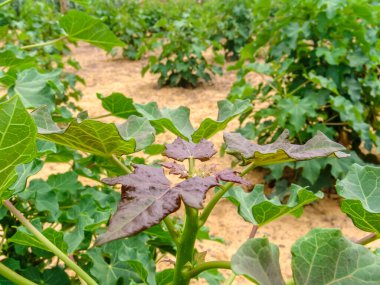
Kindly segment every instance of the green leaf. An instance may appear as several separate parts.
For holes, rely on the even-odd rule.
[[[172,269],[168,269],[161,271],[156,274],[156,281],[157,285],[170,285],[173,280],[174,276],[174,270]]]
[[[128,141],[134,139],[136,142],[136,151],[144,149],[149,146],[154,142],[155,138],[155,129],[151,125],[149,121],[145,118],[133,115],[129,117],[127,121],[122,124],[116,126],[120,135],[124,140]]]
[[[292,266],[294,279],[296,284],[310,285],[319,284],[332,284],[341,285],[352,284],[359,285],[380,284],[380,256],[375,255],[368,249],[361,245],[356,244],[345,238],[338,229],[313,229],[308,234],[297,241],[292,248]]]
[[[323,157],[334,157],[341,158],[349,156],[348,154],[341,152],[341,151],[346,149],[341,145],[331,140],[321,132],[317,132],[317,134],[303,145],[291,144],[288,139],[289,133],[288,129],[284,131],[277,140],[273,143],[265,145],[259,145],[248,140],[238,133],[224,133],[224,139],[227,146],[226,152],[233,155],[240,160],[241,160],[243,165],[244,165],[254,162],[256,166],[261,166],[285,162],[305,160]]]
[[[208,118],[202,121],[198,129],[191,135],[192,141],[196,143],[200,142],[203,138],[206,139],[211,137],[221,130],[223,130],[232,119],[251,108],[251,104],[249,100],[235,100],[234,103],[227,100],[223,100],[218,102],[218,107],[219,111],[218,113],[218,117],[216,121]]]
[[[123,118],[127,119],[129,116],[134,115],[139,115],[133,103],[132,99],[127,97],[120,93],[113,93],[107,97],[103,97],[101,94],[97,94],[97,97],[101,100],[103,108],[110,112],[112,115]]]
[[[36,159],[31,162],[26,164],[21,164],[16,167],[16,171],[18,177],[16,181],[9,189],[13,191],[15,195],[16,194],[22,192],[25,188],[27,181],[27,179],[31,176],[36,174],[42,169],[43,165],[43,161],[39,159]]]
[[[54,72],[42,74],[33,68],[25,70],[17,74],[17,79],[14,86],[9,93],[10,96],[19,95],[23,103],[26,108],[37,108],[42,106],[47,105],[51,111],[55,109],[55,95],[57,91],[62,92],[63,90],[63,86],[59,81],[60,69]],[[51,87],[51,83],[55,87],[53,88]]]
[[[79,123],[74,119],[66,129],[61,129],[56,126],[47,111],[46,108],[42,107],[33,112],[32,115],[38,127],[39,138],[69,147],[75,149],[105,157],[108,157],[114,154],[119,156],[132,153],[135,151],[135,140],[131,139],[127,141],[121,137],[115,125],[92,120],[84,120],[83,122]]]
[[[232,257],[231,262],[231,267],[235,274],[239,275],[243,275],[248,279],[260,285],[278,285],[285,284],[281,274],[279,262],[279,250],[277,246],[269,243],[268,238],[256,238],[254,239],[250,239],[244,243]]]
[[[85,41],[93,45],[101,48],[107,51],[111,51],[113,47],[118,46],[124,46],[125,44],[116,37],[105,24],[103,24],[100,20],[88,15],[85,13],[75,10],[71,10],[63,16],[59,21],[60,26],[63,28],[68,35],[70,39],[75,41],[80,40]]]
[[[248,222],[261,226],[281,217],[287,214],[293,214],[297,217],[301,215],[303,206],[323,197],[323,193],[321,192],[314,193],[302,187],[292,184],[290,190],[291,194],[286,204],[282,204],[276,196],[270,200],[265,196],[263,185],[257,184],[253,190],[248,193],[244,192],[242,188],[238,187],[234,187],[229,190],[226,197],[237,206],[239,214]]]
[[[34,235],[30,233],[23,227],[19,227],[17,232],[8,240],[14,243],[30,247],[35,247],[43,250],[50,251],[39,239],[37,239]],[[58,232],[51,228],[48,228],[41,233],[62,251],[65,253],[67,252],[67,244],[63,240],[63,232]]]
[[[33,120],[25,109],[19,97],[15,96],[9,100],[2,103],[0,103],[0,149],[1,156],[0,163],[0,196],[17,179],[17,173],[15,169],[17,165],[30,162],[36,155],[36,136],[37,130]]]
[[[20,58],[15,55],[12,51],[8,50],[7,50],[3,52],[0,52],[0,66],[16,69],[16,70],[28,68],[32,67],[35,63],[35,59],[32,57],[28,57]]]
[[[380,235],[380,213],[371,213],[365,210],[362,205],[360,201],[350,200],[343,200],[341,204],[341,210],[349,216],[352,220],[356,227],[364,231],[377,233],[375,234]]]
[[[194,129],[189,119],[190,111],[187,107],[180,107],[176,109],[170,109],[164,108],[163,110],[159,110],[157,103],[153,102],[144,105],[140,104],[134,104],[139,113],[144,117],[148,119],[155,128],[158,133],[163,132],[164,129],[166,129],[178,136],[188,141],[193,133],[194,133]]]
[[[8,25],[2,25],[4,26],[0,26],[0,40],[1,40],[7,36],[8,32]]]
[[[134,237],[123,240],[111,242],[99,248],[93,248],[88,251],[88,255],[92,259],[93,265],[90,271],[93,276],[97,278],[100,284],[114,285],[119,284],[117,280],[122,280],[123,284],[132,284],[133,281],[137,283],[153,285],[156,284],[155,279],[155,266],[153,261],[151,258],[151,253],[146,243],[147,239],[146,235],[139,235]],[[108,260],[106,262],[105,258],[106,256]]]
[[[353,200],[360,201],[362,205],[365,210],[371,213],[380,213],[380,167],[368,166],[361,166],[357,164],[353,164],[345,178],[337,182],[336,186],[338,194],[344,198],[349,200]]]

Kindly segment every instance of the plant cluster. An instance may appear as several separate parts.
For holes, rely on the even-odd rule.
[[[303,144],[292,144],[289,138],[293,130],[286,130],[271,144],[257,144],[236,133],[224,133],[224,139],[227,153],[234,156],[244,169],[210,169],[197,165],[214,157],[217,151],[209,139],[225,129],[230,120],[252,111],[250,99],[218,102],[218,115],[217,119],[205,118],[196,129],[190,121],[190,110],[186,107],[160,109],[156,103],[139,104],[120,93],[97,96],[108,115],[118,118],[121,123],[105,123],[97,119],[88,118],[86,112],[76,112],[65,117],[62,108],[69,104],[60,72],[40,50],[58,47],[69,42],[84,41],[110,52],[114,46],[125,46],[101,20],[73,9],[59,16],[53,24],[59,27],[56,39],[20,46],[10,39],[17,32],[22,33],[22,29],[0,23],[0,34],[6,43],[0,52],[1,83],[4,87],[0,101],[0,198],[3,205],[0,209],[0,249],[2,256],[0,263],[0,283],[25,285],[48,284],[67,284],[114,285],[118,284],[187,285],[194,278],[203,278],[213,285],[225,281],[218,269],[232,270],[225,284],[232,284],[235,276],[240,275],[257,284],[286,284],[280,272],[279,249],[266,238],[256,238],[254,233],[263,226],[287,214],[298,217],[302,214],[303,206],[322,198],[323,192],[314,192],[303,186],[291,185],[287,200],[273,192],[269,197],[264,192],[263,185],[252,186],[244,177],[255,168],[279,163],[302,161],[324,157],[338,161],[349,159],[344,146],[331,140],[319,131]],[[380,282],[380,258],[378,252],[373,252],[364,246],[380,237],[380,207],[379,168],[354,164],[345,178],[338,182],[337,190],[342,199],[341,207],[358,228],[371,234],[355,242],[347,240],[338,229],[313,229],[304,237],[296,241],[292,249],[293,279],[287,284],[364,284]],[[205,225],[215,206],[222,198],[226,198],[236,205],[239,214],[253,226],[253,234],[237,251],[230,260],[208,260],[208,255],[195,249],[195,241],[205,239],[223,242],[220,238],[211,237]],[[48,175],[47,179],[29,179],[50,162],[68,164],[68,172]],[[170,132],[178,137],[174,142],[162,144],[155,143],[156,135],[165,132]],[[156,263],[165,256],[173,256],[173,267],[157,272]],[[186,212],[183,221],[173,213],[182,209]],[[204,202],[207,191],[212,196],[208,203]],[[1,11],[11,2],[0,2]],[[47,65],[39,65],[40,57],[44,57]],[[108,186],[121,184],[121,191]],[[177,183],[173,184],[169,178],[175,174]],[[157,160],[157,154],[165,157]]]
[[[302,1],[285,1],[269,2],[261,10],[257,10],[254,24],[255,40],[242,49],[242,59],[234,66],[238,73],[238,77],[229,95],[230,100],[249,98],[255,104],[267,104],[267,107],[243,115],[240,120],[244,123],[239,131],[247,137],[256,138],[262,143],[271,142],[279,135],[283,128],[289,128],[291,138],[301,143],[311,138],[319,130],[340,142],[353,152],[353,159],[349,163],[365,161],[379,164],[378,158],[372,154],[379,145],[379,47],[378,43],[380,7],[374,1],[357,1],[347,0],[335,2],[314,0]],[[327,160],[313,163],[313,170],[309,171],[303,164],[291,165],[299,183],[317,183],[320,172],[325,177],[330,167],[334,178],[341,178],[349,166]],[[261,83],[252,86],[247,77],[250,72],[262,77]],[[278,171],[271,178],[279,178],[283,175]]]

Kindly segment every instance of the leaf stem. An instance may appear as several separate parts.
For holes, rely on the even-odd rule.
[[[370,233],[370,234],[356,241],[355,243],[363,245],[366,245],[380,238],[380,235],[378,235],[375,233]]]
[[[165,220],[163,220],[170,235],[176,245],[178,246],[179,242],[178,238],[178,234],[169,216],[168,216],[163,219]]]
[[[23,49],[22,50],[30,49],[38,47],[42,47],[54,44],[55,43],[63,40],[67,38],[66,34],[65,36],[63,36],[59,38],[49,41],[35,44],[29,45],[24,46],[19,49]]]
[[[76,272],[78,276],[82,279],[89,285],[97,285],[97,282],[95,281],[81,268],[66,255],[41,233],[28,221],[20,211],[16,209],[12,203],[8,200],[6,200],[3,202],[5,206],[30,232],[34,234],[34,235],[39,241],[45,245],[47,250],[53,253],[60,259],[69,267]]]
[[[231,262],[229,261],[209,261],[211,262],[206,262],[202,263],[190,270],[191,271],[186,272],[186,275],[190,278],[192,278],[198,275],[204,271],[206,271],[212,269],[231,269]]]
[[[116,165],[127,174],[130,174],[131,172],[129,168],[123,163],[113,154],[111,156],[112,159],[115,164]]]
[[[20,285],[37,285],[37,284],[25,278],[17,273],[6,266],[4,264],[0,263],[0,274],[14,283]]]
[[[1,8],[6,5],[12,2],[14,0],[7,0],[1,3],[0,4],[0,8]]]
[[[199,219],[199,227],[203,226],[206,222],[208,218],[215,206],[218,202],[223,196],[234,184],[233,182],[229,182],[220,187],[222,189],[216,193],[206,206],[202,212]],[[240,174],[240,176],[243,176],[250,172],[250,171],[256,167],[256,164],[253,162],[247,166]]]
[[[97,116],[91,118],[91,120],[99,119],[107,117],[114,115],[110,113],[106,114],[105,114]]]
[[[232,273],[229,278],[225,281],[224,285],[231,285],[236,277],[236,274],[234,273]]]

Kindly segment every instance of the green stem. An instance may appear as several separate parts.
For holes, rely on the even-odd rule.
[[[123,163],[114,155],[111,156],[111,157],[115,165],[116,165],[123,171],[127,174],[130,174],[131,172],[131,170]]]
[[[178,239],[178,234],[169,216],[168,216],[163,220],[170,235],[173,240],[178,247],[179,242]]]
[[[67,36],[63,36],[61,37],[50,41],[34,44],[21,47],[22,50],[34,48],[38,47],[42,47],[54,44],[55,43],[63,40],[67,38]]]
[[[195,243],[197,235],[199,229],[198,224],[198,210],[185,205],[185,211],[186,215],[182,233],[179,241],[177,245],[176,264],[174,270],[174,274],[173,281],[172,285],[189,285],[191,277],[189,277],[184,274],[184,270],[187,265],[192,266],[193,262],[194,251]],[[189,168],[188,166],[189,177],[192,177],[194,175],[195,161],[193,158],[189,158]]]
[[[97,285],[96,281],[95,281],[81,268],[73,261],[58,248],[49,240],[32,225],[24,216],[19,210],[17,210],[9,200],[6,200],[3,202],[6,208],[8,208],[11,213],[36,237],[39,241],[45,245],[47,251],[49,251],[53,253],[60,259],[69,267],[76,272],[78,276],[82,279],[89,285]]]
[[[0,8],[1,8],[6,5],[12,2],[14,0],[7,0],[1,3],[0,4]]]
[[[91,120],[99,119],[107,117],[114,115],[110,113],[108,114],[107,114],[96,116],[91,118]]]
[[[177,247],[176,262],[175,268],[174,270],[173,285],[188,285],[190,281],[190,277],[186,276],[184,273],[184,269],[187,265],[191,265],[193,262],[194,248],[198,230],[198,210],[185,205],[186,217],[184,228],[179,242]]]
[[[206,222],[208,218],[215,206],[218,202],[223,196],[234,184],[233,182],[228,182],[216,193],[206,206],[202,212],[199,219],[199,227],[203,226]],[[256,167],[255,163],[253,162],[247,166],[240,174],[240,176],[243,176],[250,172],[250,171]]]
[[[186,273],[187,277],[188,275],[190,279],[198,275],[204,271],[206,271],[212,269],[231,269],[231,262],[229,261],[209,261],[211,262],[206,262],[202,263],[197,266],[196,266],[191,270]]]
[[[231,285],[235,279],[236,278],[236,274],[234,273],[232,273],[229,278],[225,281],[224,285]]]
[[[37,285],[37,284],[27,279],[20,275],[1,263],[0,264],[0,274],[14,283],[18,285]]]
[[[376,233],[372,233],[356,241],[357,244],[366,245],[378,239],[380,239],[380,235],[377,235]]]

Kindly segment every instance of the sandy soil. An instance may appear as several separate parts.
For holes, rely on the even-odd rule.
[[[227,73],[222,77],[216,77],[211,84],[204,84],[195,89],[169,88],[156,89],[156,77],[147,73],[143,79],[139,74],[147,59],[135,62],[122,59],[116,59],[106,55],[102,50],[86,45],[81,45],[73,50],[73,57],[79,61],[82,68],[79,73],[86,81],[88,85],[81,87],[84,96],[80,103],[83,108],[89,112],[90,117],[100,116],[106,113],[102,108],[100,102],[96,97],[96,93],[108,95],[114,92],[120,92],[132,98],[139,103],[146,103],[152,101],[156,101],[160,107],[176,107],[182,105],[188,106],[191,110],[192,123],[196,126],[206,117],[216,118],[217,114],[216,102],[225,98],[234,80],[234,73]],[[354,227],[350,219],[340,212],[338,199],[326,198],[321,201],[305,208],[305,213],[301,218],[297,219],[292,216],[287,216],[258,230],[256,237],[268,237],[271,242],[278,245],[281,253],[280,262],[285,279],[291,279],[291,257],[290,248],[294,241],[307,233],[313,227],[334,228],[340,228],[347,237],[354,240],[367,234]],[[215,209],[206,225],[210,227],[211,234],[225,238],[226,244],[206,241],[197,243],[199,251],[208,251],[206,260],[213,260],[218,259],[227,260],[249,236],[251,228],[237,213],[235,207],[227,201],[222,201]],[[61,172],[68,167],[64,165],[50,165],[44,172]],[[212,139],[217,146],[222,142],[221,134]],[[237,278],[234,284],[252,284],[242,279]],[[167,140],[172,138],[169,134],[159,138],[159,140]],[[234,122],[229,125],[229,129],[233,130],[238,124]],[[259,173],[254,183],[262,180]],[[194,284],[204,284],[200,281],[195,281]],[[223,164],[228,165],[229,160]]]

